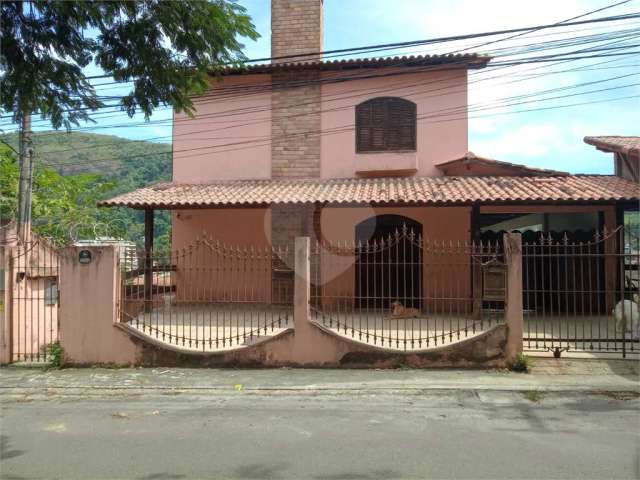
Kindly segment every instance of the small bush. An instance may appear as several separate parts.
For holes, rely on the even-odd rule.
[[[56,341],[56,342],[52,343],[47,346],[48,354],[50,358],[50,368],[56,368],[58,369],[63,367],[64,363],[64,350],[60,343]]]
[[[510,367],[512,371],[525,373],[529,372],[532,365],[532,361],[531,358],[521,353],[520,353]]]

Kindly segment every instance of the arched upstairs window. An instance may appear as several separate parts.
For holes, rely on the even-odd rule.
[[[356,106],[356,149],[357,153],[370,152],[397,151],[416,151],[416,104],[406,99],[395,97],[378,97],[366,101]]]

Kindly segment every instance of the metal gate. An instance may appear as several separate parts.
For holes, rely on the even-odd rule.
[[[7,271],[5,278],[5,315],[11,362],[47,362],[50,358],[50,346],[58,341],[59,279],[59,251],[40,238],[33,241],[5,248],[5,267]]]
[[[557,354],[563,351],[594,352],[608,352],[622,355],[637,354],[639,350],[640,322],[638,307],[640,292],[639,272],[640,258],[640,239],[628,229],[621,227],[612,232],[596,233],[590,241],[582,242],[570,241],[565,233],[541,233],[538,240],[523,244],[523,296],[524,318],[524,348],[531,351],[553,351]]]

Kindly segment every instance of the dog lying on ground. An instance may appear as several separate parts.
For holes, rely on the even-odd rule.
[[[413,318],[417,318],[421,315],[419,309],[404,306],[398,301],[396,301],[391,304],[392,307],[391,318],[398,319]]]

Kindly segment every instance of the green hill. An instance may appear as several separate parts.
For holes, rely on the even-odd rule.
[[[171,178],[171,144],[136,141],[114,136],[80,132],[46,131],[33,133],[36,164],[51,166],[64,175],[79,173],[100,173],[117,177],[124,177],[118,170],[124,171],[128,174],[135,172],[154,180]],[[0,137],[16,149],[18,145],[18,133],[10,133]]]
[[[170,180],[172,176],[172,144],[130,140],[115,136],[78,132],[71,133],[51,131],[34,132],[33,138],[36,168],[46,166],[53,168],[63,175],[70,175],[82,173],[94,173],[101,174],[105,180],[113,181],[116,187],[104,197],[109,197],[157,182]],[[120,222],[127,225],[129,238],[140,242],[142,235],[143,212],[122,208],[117,213]],[[156,235],[166,242],[170,226],[169,214],[165,212],[156,214]],[[17,132],[0,136],[2,140],[17,149],[19,144]]]

